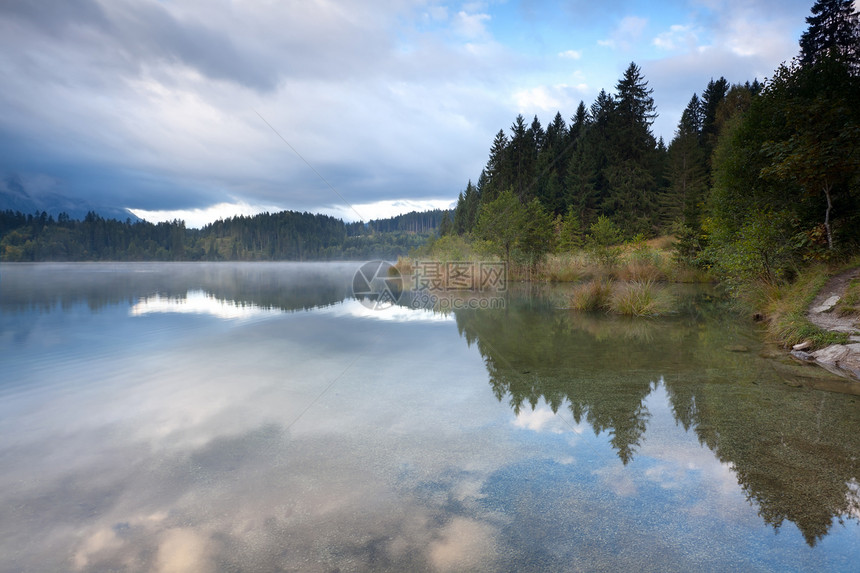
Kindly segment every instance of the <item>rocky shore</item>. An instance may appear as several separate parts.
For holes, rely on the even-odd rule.
[[[848,344],[836,344],[811,352],[806,351],[811,347],[811,342],[805,342],[795,345],[792,350],[792,355],[801,360],[815,363],[833,373],[860,381],[860,318],[856,315],[843,316],[838,312],[834,312],[852,280],[860,278],[860,268],[841,273],[830,280],[812,302],[807,313],[809,321],[822,329],[849,334]]]

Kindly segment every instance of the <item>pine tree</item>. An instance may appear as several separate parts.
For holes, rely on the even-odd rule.
[[[547,126],[546,133],[546,148],[554,151],[556,154],[562,150],[563,150],[567,136],[567,128],[564,120],[560,112],[557,112],[552,122]]]
[[[812,15],[805,19],[809,26],[801,37],[800,44],[801,50],[800,59],[801,65],[808,66],[818,63],[823,57],[831,56],[849,63],[855,74],[860,70],[860,22],[860,16],[855,12],[852,0],[817,0],[811,9]]]
[[[535,155],[539,154],[545,147],[546,143],[546,134],[537,116],[535,115],[532,123],[529,129],[532,138],[534,142],[534,151]]]
[[[699,143],[701,120],[701,108],[699,98],[694,94],[683,113],[668,151],[668,171],[667,175],[669,186],[663,197],[661,208],[661,226],[666,230],[674,221],[679,221],[691,229],[698,230],[700,226],[701,208],[707,189],[707,178],[705,158]]]
[[[509,187],[512,181],[508,152],[509,140],[502,129],[496,135],[490,150],[490,155],[486,167],[482,173],[485,174],[485,183],[482,187],[482,193],[487,201],[492,200],[503,190]]]
[[[616,87],[615,105],[609,122],[611,147],[610,162],[605,173],[607,189],[601,200],[601,208],[626,232],[652,234],[656,228],[658,220],[657,181],[662,175],[659,168],[659,158],[656,152],[656,143],[650,128],[656,116],[652,91],[644,79],[639,68],[635,63],[631,63]]]
[[[477,188],[469,181],[465,190],[459,194],[458,199],[454,214],[453,229],[456,233],[461,235],[472,231],[476,221],[479,204],[479,196]]]
[[[566,191],[565,204],[568,210],[575,212],[580,221],[582,228],[586,228],[597,219],[599,199],[596,181],[598,174],[596,156],[590,142],[586,139],[579,144],[574,151],[568,166],[565,183]]]
[[[571,141],[576,141],[583,136],[584,132],[590,121],[591,116],[585,106],[584,102],[580,101],[575,114],[571,119],[570,132]],[[605,91],[600,92],[605,96]]]
[[[717,139],[716,118],[718,108],[725,97],[729,89],[729,83],[724,77],[720,77],[717,81],[711,79],[708,84],[702,95],[701,102],[702,109],[701,116],[701,135],[702,145],[705,151],[706,156],[710,157],[716,144]]]
[[[528,200],[533,191],[531,189],[535,156],[535,150],[534,133],[527,127],[523,116],[519,114],[510,128],[511,136],[508,155],[512,174],[512,186],[515,193],[522,201]]]

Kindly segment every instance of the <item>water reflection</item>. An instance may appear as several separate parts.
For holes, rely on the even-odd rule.
[[[646,439],[650,416],[647,399],[659,385],[665,387],[675,420],[734,470],[739,483],[763,520],[777,529],[787,520],[797,524],[810,547],[827,534],[835,521],[860,518],[860,500],[857,485],[860,475],[860,411],[856,399],[844,395],[813,391],[776,372],[774,359],[759,356],[763,346],[753,331],[739,320],[729,320],[712,296],[701,292],[688,297],[679,316],[658,321],[632,320],[558,311],[539,299],[513,300],[504,311],[456,311],[457,327],[469,345],[475,344],[483,356],[495,397],[508,403],[516,415],[545,402],[554,414],[567,409],[576,425],[585,422],[598,434],[605,433],[620,460],[627,466]],[[802,375],[829,378],[826,372],[816,371]],[[782,363],[780,371],[801,375]]]
[[[726,313],[712,294],[695,290],[679,300],[684,312],[665,320],[631,321],[559,311],[563,290],[512,285],[504,310],[439,312],[411,309],[408,299],[385,311],[372,311],[346,295],[356,265],[24,265],[0,270],[0,570],[169,571],[183,564],[198,571],[279,570],[431,571],[720,570],[847,570],[860,558],[860,527],[857,523],[857,401],[852,396],[814,391],[817,379],[761,356],[758,334]]]
[[[143,316],[155,313],[170,313],[210,315],[222,319],[249,319],[277,315],[279,311],[272,308],[264,308],[252,303],[220,299],[202,290],[188,290],[185,296],[171,297],[157,294],[147,297],[141,297],[137,303],[132,306],[130,312],[131,316]]]
[[[187,299],[190,291],[196,303],[200,302],[197,293],[202,292],[211,299],[221,301],[226,305],[251,306],[261,309],[275,309],[288,312],[328,306],[342,301],[349,296],[352,277],[357,267],[357,263],[247,263],[233,264],[203,263],[192,264],[138,263],[69,263],[65,264],[22,264],[0,268],[0,312],[25,312],[34,308],[45,313],[55,309],[65,309],[82,302],[93,310],[121,303],[136,304],[140,301],[176,301]],[[174,312],[181,307],[174,305]]]

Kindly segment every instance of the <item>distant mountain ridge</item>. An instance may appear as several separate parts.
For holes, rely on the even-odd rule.
[[[10,210],[28,214],[45,212],[55,217],[64,212],[72,219],[83,220],[89,212],[95,212],[104,218],[109,219],[139,221],[138,217],[126,209],[95,205],[86,201],[70,198],[54,192],[43,192],[37,193],[29,191],[21,177],[17,175],[10,175],[0,181],[0,211]]]

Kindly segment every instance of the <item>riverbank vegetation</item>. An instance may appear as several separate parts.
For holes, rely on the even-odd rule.
[[[763,316],[767,318],[767,330],[770,338],[788,347],[804,342],[810,342],[809,350],[814,350],[833,344],[845,344],[848,339],[848,334],[823,330],[810,322],[807,317],[808,308],[818,293],[824,286],[832,274],[832,268],[824,264],[817,264],[806,268],[792,282],[759,281],[747,289],[744,294],[749,305],[761,310]]]

